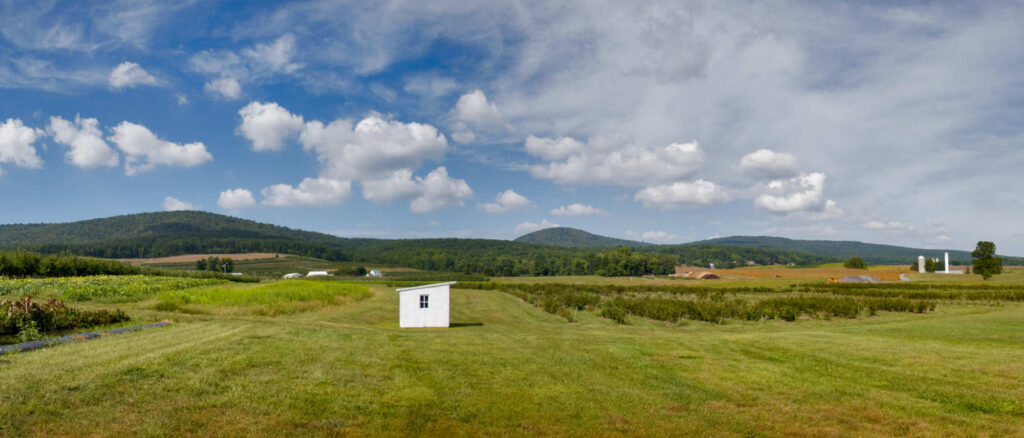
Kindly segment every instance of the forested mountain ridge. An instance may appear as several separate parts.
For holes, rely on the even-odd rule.
[[[0,250],[21,248],[48,254],[64,253],[107,258],[145,258],[200,253],[270,252],[309,256],[338,261],[352,261],[410,267],[427,270],[481,273],[492,275],[540,275],[649,272],[670,273],[667,267],[679,263],[725,266],[753,260],[760,264],[780,263],[813,264],[833,260],[812,254],[793,251],[732,246],[642,246],[626,252],[612,248],[569,248],[502,240],[442,238],[438,239],[355,239],[293,229],[210,213],[189,211],[146,213],[59,224],[34,224],[0,225]]]
[[[555,227],[540,230],[518,237],[513,241],[520,242],[564,247],[581,248],[635,247],[649,246],[650,244],[643,242],[607,237],[594,234],[578,229],[566,227]]]

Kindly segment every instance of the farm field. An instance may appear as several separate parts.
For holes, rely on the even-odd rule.
[[[278,254],[260,253],[250,254],[207,254],[202,257],[183,256],[154,259],[135,259],[134,263],[160,268],[179,270],[193,270],[196,266],[196,261],[210,256],[229,257],[234,260],[234,271],[257,276],[278,278],[282,275],[293,272],[305,273],[314,270],[323,270],[333,273],[347,273],[358,267],[363,267],[367,269],[378,269],[391,274],[399,273],[422,272],[414,269],[378,266],[359,262],[334,262],[312,257]],[[235,258],[239,256],[250,256],[252,257]]]
[[[795,321],[726,319],[720,324],[685,319],[668,322],[629,316],[623,326],[586,309],[574,313],[575,324],[500,290],[452,290],[452,329],[401,330],[397,326],[397,293],[383,284],[351,285],[340,282],[283,281],[254,285],[214,284],[134,295],[130,300],[105,296],[69,303],[79,307],[123,309],[139,323],[170,319],[177,322],[170,326],[0,357],[0,435],[94,435],[103,436],[454,435],[951,436],[1016,436],[1024,429],[1024,337],[1024,305],[1018,300],[935,300],[935,311],[863,313],[855,319],[802,316]],[[735,298],[765,299],[796,294],[795,289],[822,284],[778,279],[709,281],[583,277],[517,278],[522,286],[570,284],[625,287],[648,284],[685,288],[750,288]],[[941,280],[923,275],[922,284],[942,293]],[[956,280],[961,287],[983,283],[974,276]],[[272,305],[290,305],[291,312],[265,312]],[[1017,272],[998,277],[1010,283]]]

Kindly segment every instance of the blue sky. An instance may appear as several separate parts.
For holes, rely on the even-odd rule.
[[[344,236],[511,238],[555,223],[622,238],[671,243],[738,234],[873,242],[968,249],[978,240],[994,240],[1003,253],[1024,254],[1019,169],[1024,168],[1024,44],[1024,6],[1019,2],[982,2],[969,5],[903,2],[564,2],[253,2],[0,2],[0,223],[67,221],[165,209],[199,209]]]

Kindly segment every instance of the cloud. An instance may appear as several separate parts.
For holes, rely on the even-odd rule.
[[[559,224],[551,223],[545,219],[538,223],[540,224],[527,221],[521,223],[516,226],[513,232],[518,235],[522,235],[534,232],[543,229],[559,227]]]
[[[408,93],[429,97],[441,97],[450,94],[457,86],[456,81],[452,78],[435,74],[419,74],[406,77],[403,89]]]
[[[205,86],[207,92],[214,93],[228,99],[237,99],[241,94],[241,84],[260,84],[280,75],[292,75],[304,66],[292,61],[296,48],[296,37],[289,32],[269,43],[260,43],[236,52],[231,50],[208,50],[197,53],[190,57],[188,63],[190,70],[205,75],[210,79]]]
[[[221,97],[232,100],[240,98],[241,92],[241,87],[237,79],[231,78],[220,78],[207,82],[204,87],[205,91],[212,94],[218,95]]]
[[[576,203],[566,206],[561,206],[556,209],[551,210],[550,214],[557,216],[567,216],[571,217],[582,216],[603,215],[607,214],[604,210],[591,206],[578,203]]]
[[[910,231],[915,230],[913,226],[907,223],[898,221],[890,221],[870,220],[863,223],[862,226],[867,229],[876,230],[905,231]]]
[[[256,63],[270,71],[290,74],[302,68],[302,64],[292,62],[295,48],[295,36],[289,33],[281,36],[272,43],[257,44],[250,48],[242,50],[242,54],[254,63]]]
[[[452,111],[452,116],[455,121],[453,139],[462,143],[474,141],[476,137],[475,132],[494,132],[500,130],[507,130],[511,128],[505,123],[503,116],[495,103],[489,102],[484,92],[478,89],[461,96]]]
[[[0,163],[13,164],[22,168],[37,169],[42,167],[43,161],[36,153],[34,143],[44,134],[41,130],[25,126],[20,119],[10,118],[0,124]],[[4,172],[0,168],[0,175]]]
[[[273,185],[262,190],[263,205],[279,207],[304,206],[327,206],[340,204],[348,200],[351,193],[351,183],[347,181],[341,181],[322,178],[305,178],[296,188],[285,184]]]
[[[528,198],[517,193],[514,190],[510,189],[497,194],[495,203],[486,203],[478,204],[478,208],[488,213],[503,213],[525,209],[533,204]]]
[[[788,180],[776,180],[769,183],[766,188],[766,192],[757,196],[754,201],[755,206],[775,214],[782,214],[807,211],[816,212],[824,211],[827,204],[824,194],[825,174],[816,172],[809,174],[804,174]]]
[[[300,136],[300,141],[306,149],[314,151],[322,164],[322,174],[335,179],[348,180],[378,179],[387,177],[397,170],[418,168],[423,160],[441,158],[447,149],[447,139],[431,125],[393,121],[375,114],[367,117],[355,124],[349,119],[338,119],[325,126],[321,121],[307,122]]]
[[[160,139],[144,126],[124,121],[112,129],[113,133],[108,139],[116,145],[125,155],[125,171],[128,176],[152,170],[157,166],[175,166],[190,167],[200,165],[213,159],[202,142],[195,142],[182,145]]]
[[[239,210],[239,209],[255,207],[257,204],[253,195],[249,190],[240,188],[238,189],[229,189],[220,193],[217,203],[222,209],[229,210]]]
[[[430,173],[420,181],[421,194],[410,202],[410,210],[415,213],[427,213],[455,205],[462,206],[465,200],[472,198],[473,192],[464,180],[450,178],[445,167],[439,167]]]
[[[198,210],[201,208],[194,204],[187,202],[179,200],[173,197],[167,196],[163,202],[163,207],[164,211],[181,211]]]
[[[528,137],[525,146],[527,153],[549,160],[547,164],[529,166],[530,174],[537,178],[550,179],[559,184],[602,184],[628,186],[641,186],[667,182],[692,176],[703,162],[705,154],[697,142],[683,143],[672,143],[664,147],[652,149],[603,138],[591,139],[585,146],[569,137],[555,140]]]
[[[111,70],[108,79],[110,86],[115,89],[133,88],[139,85],[157,85],[158,81],[150,74],[138,64],[133,62],[123,62]]]
[[[54,141],[66,145],[69,149],[65,156],[67,161],[80,168],[88,169],[102,166],[109,167],[115,167],[120,163],[119,155],[104,141],[97,118],[82,118],[77,114],[73,123],[58,116],[51,117],[48,127],[47,132],[54,137]]]
[[[411,199],[410,210],[415,213],[425,213],[439,210],[454,205],[463,205],[465,200],[472,198],[473,192],[464,180],[450,178],[445,167],[439,167],[424,177],[412,177],[412,172],[407,169],[396,171],[388,177],[376,180],[366,180],[362,182],[364,198],[373,202],[386,202],[401,199]]]
[[[647,187],[638,191],[634,196],[634,200],[641,202],[644,207],[665,209],[706,205],[728,202],[731,198],[728,190],[712,182],[699,179],[694,182],[677,182],[667,185]]]
[[[740,169],[742,173],[750,178],[760,180],[772,180],[795,177],[799,172],[799,166],[796,157],[790,154],[784,153],[780,153],[767,149],[760,149],[752,153],[745,155],[741,160],[740,165]]]
[[[631,230],[627,230],[626,237],[628,239],[652,243],[661,243],[659,244],[679,242],[680,236],[662,231],[648,231],[641,233],[636,233]]]
[[[182,93],[177,93],[176,96],[176,101],[179,106],[185,105],[189,103],[189,101],[187,97]]]
[[[257,151],[278,150],[282,148],[287,138],[300,132],[304,128],[303,117],[292,114],[274,102],[264,103],[253,101],[238,111],[243,120],[236,130],[238,134],[251,141],[253,149]]]

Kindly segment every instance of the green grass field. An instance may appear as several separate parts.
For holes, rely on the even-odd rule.
[[[505,435],[614,436],[1021,436],[1024,424],[1024,304],[942,302],[934,313],[888,313],[851,319],[709,323],[689,321],[669,323],[632,318],[623,326],[584,310],[574,324],[501,291],[452,290],[452,329],[398,329],[396,292],[381,285],[371,285],[371,296],[273,316],[226,312],[189,313],[157,310],[161,295],[130,303],[81,302],[81,306],[123,307],[139,323],[167,319],[178,321],[171,326],[65,345],[33,352],[0,356],[0,435],[180,436],[383,435],[484,436]],[[326,295],[275,291],[277,299],[253,297],[259,289],[286,290],[299,283],[278,282],[267,285],[215,286],[190,290],[187,295],[205,300],[204,308],[260,305]],[[600,280],[605,283],[628,284],[632,279]],[[562,278],[563,283],[592,280]]]

